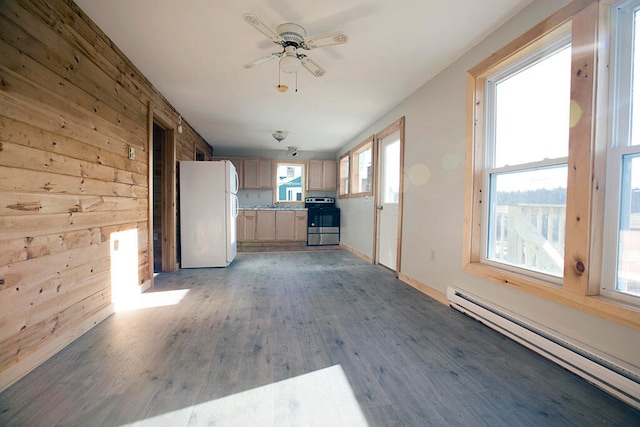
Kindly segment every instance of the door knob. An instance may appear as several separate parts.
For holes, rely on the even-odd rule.
[[[378,210],[383,210],[383,205],[380,205],[378,206],[377,207]]]

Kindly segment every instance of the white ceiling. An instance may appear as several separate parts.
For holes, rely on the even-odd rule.
[[[75,0],[182,115],[216,150],[227,151],[237,149],[278,149],[293,145],[308,151],[336,151],[533,0],[321,0]],[[349,37],[349,43],[304,52],[327,71],[323,77],[316,78],[303,68],[298,75],[298,93],[293,92],[295,81],[292,74],[282,74],[282,83],[290,86],[288,93],[278,93],[278,60],[245,70],[242,65],[282,49],[241,19],[244,13],[252,13],[273,30],[282,22],[294,22],[305,27],[308,36],[343,30]],[[289,137],[279,144],[270,135],[276,128],[289,131]]]

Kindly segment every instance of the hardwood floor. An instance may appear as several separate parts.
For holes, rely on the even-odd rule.
[[[405,285],[383,268],[373,266],[344,251],[239,254],[230,268],[182,270],[157,276],[155,289],[143,295],[140,301],[155,306],[116,313],[0,395],[0,426],[59,426],[186,425],[246,426],[317,425],[423,426],[427,425],[548,426],[640,425],[640,413],[558,366],[476,322]],[[165,297],[171,297],[174,305],[159,306]]]

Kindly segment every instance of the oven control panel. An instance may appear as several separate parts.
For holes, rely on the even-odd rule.
[[[305,198],[305,204],[306,206],[311,205],[335,205],[335,198],[331,197],[309,197]]]

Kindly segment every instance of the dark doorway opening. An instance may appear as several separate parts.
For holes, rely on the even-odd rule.
[[[162,272],[162,242],[164,237],[162,227],[163,169],[163,158],[165,141],[167,137],[167,132],[161,127],[154,122],[153,125],[153,189],[152,199],[153,213],[153,255],[154,264],[153,269],[154,273]]]

